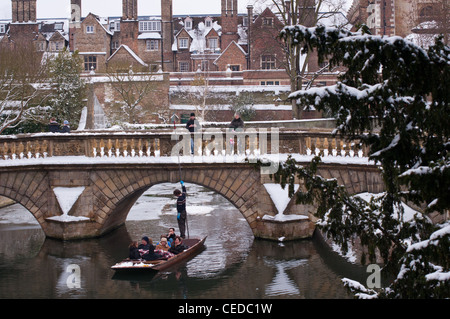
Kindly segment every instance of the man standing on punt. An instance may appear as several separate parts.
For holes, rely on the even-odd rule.
[[[178,189],[174,190],[174,194],[177,198],[177,219],[180,232],[180,237],[184,239],[185,238],[186,224],[186,188],[183,181],[180,181],[181,186],[182,188],[182,192]]]

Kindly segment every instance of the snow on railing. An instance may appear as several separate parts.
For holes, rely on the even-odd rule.
[[[46,158],[48,155],[48,144],[46,140],[41,143],[32,143],[31,141],[27,141],[25,144],[22,142],[13,142],[0,144],[0,159],[7,160],[11,159],[12,160],[21,159],[42,158]]]
[[[113,157],[158,157],[171,156],[175,145],[180,141],[171,139],[170,133],[136,134],[86,134],[82,135],[36,136],[31,135],[0,138],[0,160],[19,160],[60,156]],[[247,136],[240,140],[235,136],[231,139],[224,132],[221,139],[220,133],[212,139],[204,139],[200,134],[200,140],[194,138],[195,143],[194,156],[222,156],[232,154],[252,156],[257,156],[273,153],[275,149],[280,154],[292,154],[331,157],[368,157],[368,149],[356,141],[349,143],[341,136],[334,136],[327,132],[280,131],[277,142],[277,147],[272,147],[272,139],[263,135]]]
[[[144,157],[158,157],[161,155],[160,146],[160,140],[157,138],[149,140],[150,139],[137,139],[137,141],[134,139],[129,140],[127,139],[120,139],[116,138],[115,140],[109,139],[105,142],[105,140],[101,139],[98,141],[94,139],[91,143],[92,153],[87,156],[98,157],[137,157],[135,156]]]
[[[343,157],[349,156],[350,157],[367,157],[367,150],[359,143],[352,143],[346,144],[344,140],[342,139],[331,137],[319,137],[313,138],[309,137],[305,137],[304,141],[305,147],[305,154],[301,155],[331,156],[336,157],[338,156]]]

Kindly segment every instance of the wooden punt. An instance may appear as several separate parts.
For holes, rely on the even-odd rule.
[[[127,272],[158,271],[165,270],[181,262],[191,258],[203,250],[205,241],[207,237],[202,238],[204,239],[194,238],[184,239],[182,244],[188,247],[187,249],[180,253],[166,260],[155,260],[151,261],[137,260],[133,260],[127,259],[120,262],[110,267],[117,272]]]

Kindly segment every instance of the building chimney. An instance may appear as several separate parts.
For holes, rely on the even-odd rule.
[[[138,20],[138,11],[137,6],[138,8],[137,0],[123,0],[123,12],[122,19],[125,20]]]
[[[37,20],[36,7],[36,0],[11,0],[12,2],[12,21],[13,23],[32,22],[36,22]]]
[[[238,41],[237,27],[238,25],[238,9],[237,0],[221,0],[221,20],[222,28],[221,47],[222,51],[225,50],[228,45],[233,41]]]
[[[253,7],[252,5],[248,5],[247,8],[248,21],[247,34],[247,48],[248,46],[247,53],[247,69],[251,70],[251,46],[252,34],[253,14]]]
[[[81,20],[81,0],[71,0],[71,23],[80,25]]]
[[[136,53],[138,52],[138,42],[139,28],[138,15],[137,0],[123,0],[123,13],[120,25],[120,43],[127,46]]]
[[[173,13],[172,0],[161,0],[161,30],[162,34],[161,57],[161,62],[163,71],[167,72],[176,71],[175,58],[172,50],[173,40]]]

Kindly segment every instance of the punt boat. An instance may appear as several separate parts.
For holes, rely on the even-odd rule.
[[[152,272],[165,270],[183,261],[185,261],[193,257],[203,250],[205,241],[207,237],[202,238],[204,239],[197,238],[193,238],[183,239],[182,245],[189,247],[182,252],[170,258],[166,259],[161,259],[149,261],[141,260],[136,260],[126,259],[110,267],[117,272],[135,272],[150,271]]]

